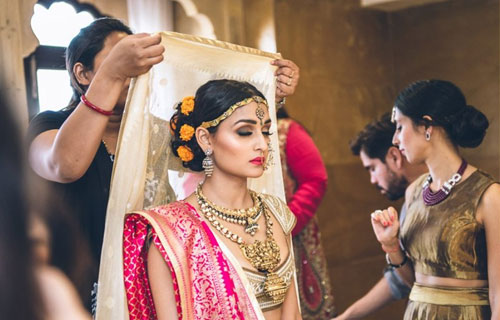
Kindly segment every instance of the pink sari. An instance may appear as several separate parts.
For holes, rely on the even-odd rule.
[[[235,268],[225,256],[212,232],[193,207],[186,202],[178,201],[165,206],[159,206],[147,211],[135,212],[126,216],[123,244],[124,277],[130,320],[156,319],[156,313],[148,280],[146,267],[148,234],[151,229],[152,242],[160,251],[171,271],[179,319],[240,319],[250,320],[259,319],[260,310],[255,310],[245,284]]]

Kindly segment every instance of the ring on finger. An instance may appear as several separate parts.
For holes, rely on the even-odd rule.
[[[287,86],[290,86],[292,82],[292,78],[290,78],[287,83]]]
[[[378,215],[382,214],[384,212],[381,210],[375,210],[375,211],[371,213],[371,217],[375,219]]]

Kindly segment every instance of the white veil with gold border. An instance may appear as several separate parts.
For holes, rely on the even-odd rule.
[[[280,55],[210,39],[170,32],[162,32],[162,43],[166,49],[163,62],[155,66],[147,73],[132,81],[119,135],[117,154],[114,166],[106,219],[106,225],[102,249],[98,288],[96,318],[100,320],[117,319],[128,319],[127,305],[123,280],[122,253],[122,238],[124,217],[127,212],[167,203],[184,198],[193,191],[198,181],[202,180],[202,174],[188,172],[170,150],[170,139],[169,120],[174,111],[174,106],[186,96],[193,96],[198,88],[211,79],[231,79],[250,82],[264,94],[269,104],[273,132],[277,131],[275,112],[275,96],[276,80],[274,74],[276,69],[269,61],[282,57]],[[249,180],[249,186],[254,190],[278,196],[285,202],[282,174],[279,156],[279,147],[276,134],[271,136],[271,146],[274,151],[274,165],[259,178]]]

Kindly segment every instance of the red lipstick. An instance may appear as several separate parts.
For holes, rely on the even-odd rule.
[[[251,163],[257,165],[262,165],[264,162],[264,157],[257,157],[249,161]]]

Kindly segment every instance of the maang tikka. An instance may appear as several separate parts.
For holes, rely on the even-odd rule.
[[[211,177],[211,174],[212,176],[214,166],[213,161],[211,156],[213,152],[212,151],[209,147],[205,152],[205,157],[202,162],[202,166],[207,177]]]

